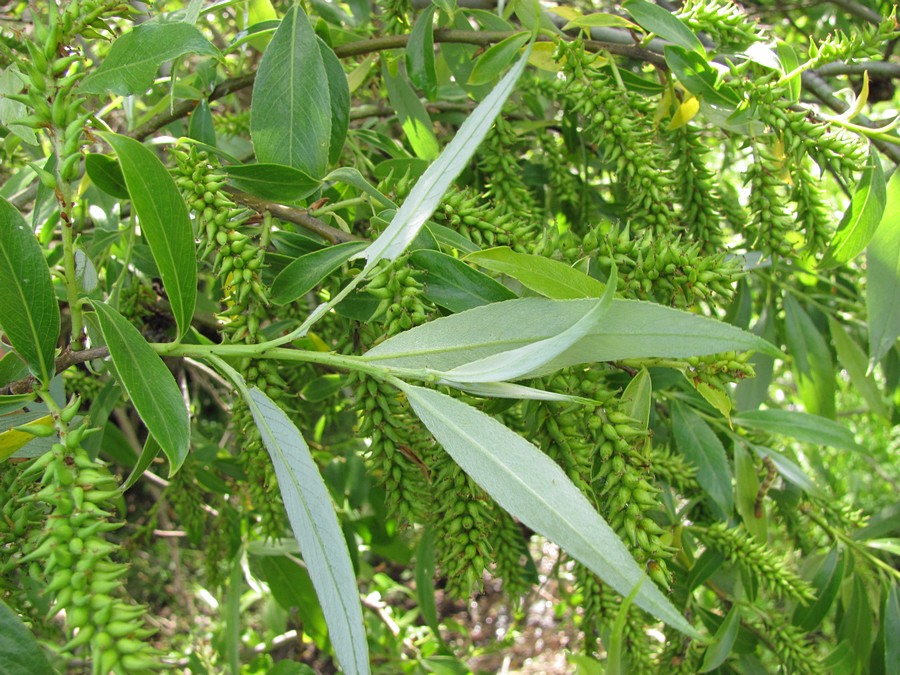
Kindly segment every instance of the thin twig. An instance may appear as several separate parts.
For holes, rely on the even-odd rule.
[[[333,244],[354,241],[364,241],[361,237],[337,229],[310,215],[308,210],[287,206],[226,187],[226,189],[234,200],[260,213],[268,212],[278,219],[296,224],[324,238]]]
[[[333,51],[339,58],[343,58],[405,47],[409,39],[409,35],[385,36],[338,45]],[[458,43],[485,46],[499,42],[517,33],[513,31],[472,31],[440,29],[434,31],[434,42]],[[159,129],[176,120],[186,116],[195,109],[200,101],[181,101],[168,110],[154,117],[133,131],[129,135],[138,140],[144,140]],[[603,51],[648,62],[658,67],[665,67],[664,57],[650,50],[633,45],[593,40],[585,43],[588,49],[594,51]],[[221,82],[207,97],[210,102],[253,85],[256,73],[247,73]],[[540,36],[539,41],[551,41],[548,36]]]
[[[66,350],[61,355],[56,361],[55,366],[55,372],[57,374],[66,370],[71,366],[99,358],[104,358],[108,356],[109,352],[107,347],[98,347],[92,349],[76,351]],[[27,377],[17,380],[6,385],[0,389],[0,395],[19,394],[32,392],[37,381],[34,376],[27,376]]]

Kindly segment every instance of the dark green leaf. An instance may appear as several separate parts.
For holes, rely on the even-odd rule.
[[[0,416],[20,409],[35,399],[35,395],[32,393],[26,393],[24,394],[20,394],[0,395]]]
[[[174,23],[147,22],[118,38],[113,44],[107,56],[96,70],[85,77],[79,88],[84,93],[131,95],[144,93],[151,86],[158,70],[163,63],[188,53],[219,55],[218,51],[195,26],[183,22]]]
[[[628,595],[641,583],[635,603],[659,619],[689,635],[696,635],[693,628],[649,579],[621,541],[557,464],[536,447],[489,416],[453,398],[432,390],[405,384],[402,388],[416,413],[446,451],[469,476],[492,496],[500,506],[533,530],[555,542],[621,594]]]
[[[784,75],[794,72],[800,65],[799,60],[792,46],[782,40],[778,40],[776,44],[776,49],[782,68]],[[794,102],[799,102],[802,84],[801,81],[801,73],[798,72],[796,75],[792,76],[787,84],[790,94],[790,99]]]
[[[441,637],[435,600],[435,594],[434,577],[436,569],[434,555],[434,538],[431,529],[425,529],[416,548],[415,565],[416,592],[419,604],[419,608],[426,623],[435,635]]]
[[[192,227],[187,208],[169,172],[153,152],[139,142],[127,137],[110,133],[99,133],[101,137],[114,149],[118,157],[135,212],[139,219],[141,230],[150,247],[169,300],[178,328],[179,339],[189,331],[196,301],[198,272]]]
[[[697,37],[686,24],[673,15],[667,10],[646,0],[629,0],[621,6],[645,29],[687,50],[695,52],[701,55],[705,54],[705,50]]]
[[[740,604],[734,604],[713,637],[713,643],[708,647],[703,659],[699,672],[706,673],[714,670],[724,663],[729,656],[736,640],[740,623]]]
[[[120,383],[149,431],[159,444],[169,461],[169,476],[174,475],[181,466],[188,453],[190,442],[190,423],[186,406],[180,390],[171,372],[162,360],[153,350],[137,329],[110,306],[101,302],[93,302],[102,333],[118,375]]]
[[[153,435],[149,435],[145,442],[140,455],[137,460],[128,478],[121,486],[122,492],[126,491],[136,483],[153,462],[161,450],[161,447]],[[170,471],[171,475],[176,471]]]
[[[867,372],[867,360],[865,352],[850,336],[837,320],[829,316],[828,320],[833,345],[836,351],[839,365],[846,369],[851,382],[869,406],[870,411],[885,419],[889,419],[889,412],[882,396],[881,391],[873,375]]]
[[[720,85],[718,71],[708,63],[704,57],[696,52],[670,45],[665,48],[665,54],[666,62],[681,83],[688,91],[701,98],[707,103],[729,109],[734,109],[740,102],[740,98],[725,86]]]
[[[733,505],[732,471],[724,448],[720,440],[705,421],[692,409],[677,401],[673,401],[671,408],[672,430],[679,450],[697,469],[697,481],[710,498],[718,517],[726,520],[731,517]]]
[[[0,198],[0,286],[2,297],[0,304],[0,325],[9,343],[26,363],[33,374],[47,385],[55,375],[55,349],[60,330],[60,313],[54,292],[49,269],[41,247],[31,228],[16,208],[4,199]]]
[[[596,299],[556,300],[541,298],[525,298],[479,307],[433,321],[393,337],[367,352],[364,358],[380,364],[416,368],[424,367],[445,371],[480,358],[512,349],[554,336],[578,320],[596,304]],[[770,344],[738,328],[693,314],[649,303],[631,300],[614,300],[603,322],[593,331],[549,365],[547,371],[577,364],[651,357],[682,358],[734,350],[756,349],[778,353]]]
[[[886,204],[882,219],[867,249],[867,261],[866,300],[869,331],[869,350],[870,364],[879,361],[896,342],[900,332],[900,171],[895,170],[888,182]]]
[[[756,461],[749,453],[744,443],[736,442],[733,446],[735,484],[735,507],[749,533],[757,540],[761,542],[767,541],[767,519],[764,512],[757,518],[755,511],[756,501],[759,489],[759,480],[757,474]]]
[[[319,283],[348,260],[356,253],[365,249],[369,245],[365,242],[346,242],[301,256],[288,265],[276,278],[272,286],[272,301],[278,304],[285,304],[300,298],[311,290]]]
[[[400,72],[396,62],[385,60],[383,64],[383,74],[390,101],[396,111],[403,131],[416,156],[422,159],[430,161],[436,160],[440,152],[440,145],[434,133],[432,120],[424,106],[410,85]]]
[[[896,579],[892,581],[885,605],[883,616],[884,623],[885,673],[900,673],[900,588]]]
[[[295,202],[308,196],[320,187],[320,182],[301,170],[289,166],[274,164],[248,164],[244,165],[233,165],[223,167],[224,172],[229,176],[231,184],[238,189],[262,198],[278,202]]]
[[[95,153],[88,153],[85,158],[85,170],[92,182],[101,190],[107,194],[120,199],[128,199],[129,195],[123,174],[118,162],[115,158]]]
[[[767,432],[773,434],[779,434],[791,437],[804,442],[864,453],[869,452],[856,442],[852,432],[840,424],[832,420],[800,411],[771,409],[745,412],[733,417],[732,422],[736,425]]]
[[[342,153],[349,125],[350,103],[350,95],[348,79],[339,60],[332,49],[320,38],[318,42],[325,70],[327,76],[331,110],[331,124],[328,160],[331,165],[337,163]]]
[[[413,85],[422,90],[428,99],[434,98],[437,90],[437,77],[435,67],[435,62],[433,32],[433,21],[436,8],[432,5],[426,8],[417,19],[409,36],[405,52],[407,73]]]
[[[559,261],[533,254],[518,253],[507,247],[496,247],[468,255],[466,260],[486,269],[515,278],[526,287],[549,298],[566,299],[600,297],[605,289],[605,285],[592,277]]]
[[[250,125],[254,149],[258,162],[285,165],[300,169],[314,177],[324,176],[328,162],[332,140],[331,100],[328,77],[319,43],[306,15],[299,5],[294,5],[288,11],[267,48],[258,68],[253,90]]]
[[[865,249],[875,233],[883,217],[887,198],[886,184],[882,167],[877,152],[873,149],[870,155],[868,164],[862,174],[849,206],[840,222],[822,262],[824,268],[834,267],[849,262]]]
[[[808,494],[821,496],[821,492],[814,483],[796,463],[784,455],[768,447],[755,444],[747,444],[760,458],[770,458],[778,471],[784,479],[798,487]]]
[[[210,146],[216,146],[216,136],[213,119],[207,99],[203,99],[194,110],[191,114],[189,119],[188,134],[189,137]]]
[[[24,361],[15,353],[10,351],[3,355],[0,359],[0,387],[4,386],[15,380],[21,379],[27,375],[28,369]]]
[[[305,441],[296,427],[279,407],[260,390],[253,388],[244,395],[273,463],[287,514],[321,604],[336,656],[346,672],[369,674],[368,649],[356,580],[346,543],[329,494]]]
[[[508,37],[487,49],[476,61],[469,77],[468,84],[474,86],[490,83],[501,75],[504,69],[515,59],[519,52],[530,40],[530,33],[524,32]]]
[[[815,600],[804,605],[798,605],[795,609],[791,619],[792,623],[805,631],[813,631],[818,627],[829,611],[842,583],[846,566],[846,557],[841,554],[837,546],[832,546],[826,556],[822,560],[812,579],[812,585],[815,590]]]
[[[473,269],[456,258],[436,251],[426,250],[417,250],[410,257],[412,263],[426,271],[424,296],[436,304],[453,312],[460,312],[477,306],[515,298],[515,294],[503,285],[488,276]]]
[[[831,354],[821,332],[801,306],[791,295],[787,294],[784,298],[786,340],[793,364],[793,370],[802,402],[807,412],[831,418],[835,418],[835,382]]]
[[[56,672],[51,666],[46,655],[32,633],[19,618],[4,602],[0,599],[0,672],[4,675],[15,675],[21,673],[29,673],[29,675],[52,675]]]
[[[869,601],[867,588],[861,576],[857,574],[851,577],[842,595],[843,614],[837,628],[837,635],[839,640],[845,640],[850,643],[856,662],[856,671],[860,673],[863,667],[868,664],[873,640],[873,618],[871,605]]]

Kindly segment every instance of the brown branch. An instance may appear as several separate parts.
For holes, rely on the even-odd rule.
[[[496,43],[518,33],[514,31],[472,31],[440,29],[434,31],[434,43],[440,42],[486,46]],[[398,36],[383,36],[367,40],[353,42],[337,46],[334,51],[339,58],[344,58],[405,47],[410,35]],[[590,51],[606,51],[613,54],[645,61],[659,67],[665,67],[665,59],[659,54],[632,44],[592,40],[584,43]],[[138,140],[144,140],[162,127],[189,114],[198,105],[200,101],[181,101],[169,110],[156,116],[134,130],[129,135]],[[223,81],[209,95],[207,100],[212,101],[253,85],[256,73],[248,73]],[[549,36],[539,36],[538,41],[553,41]]]
[[[83,363],[98,358],[106,358],[109,354],[108,348],[104,346],[86,350],[74,351],[66,349],[55,362],[55,374],[61,373],[76,364]],[[31,393],[37,381],[34,376],[28,376],[19,380],[10,383],[0,389],[0,395]]]
[[[287,206],[260,198],[253,195],[226,187],[225,189],[234,200],[260,213],[269,212],[278,219],[298,225],[324,238],[333,244],[354,241],[365,241],[364,239],[333,227],[310,215],[308,210]]]

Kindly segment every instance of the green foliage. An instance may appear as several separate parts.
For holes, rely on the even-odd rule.
[[[898,180],[896,17],[887,3],[742,8],[728,0],[688,0],[674,11],[648,0],[627,0],[618,14],[581,3],[555,8],[518,0],[499,13],[449,2],[155,3],[147,15],[120,0],[72,0],[66,3],[13,3],[5,11],[0,51],[0,671],[124,673],[171,669],[199,672],[469,672],[495,656],[518,660],[538,584],[556,598],[553,620],[570,633],[568,663],[582,672],[895,672],[900,655],[897,407],[900,403]],[[455,601],[503,616],[504,634],[488,647],[480,635],[492,621],[466,620]]]

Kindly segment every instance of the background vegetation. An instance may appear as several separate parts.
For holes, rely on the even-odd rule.
[[[900,673],[900,529],[896,421],[900,390],[900,208],[897,23],[892,2],[845,0],[808,4],[716,0],[548,3],[391,0],[162,2],[5,3],[0,19],[0,669],[4,672],[312,672],[458,673],[530,667],[545,672]]]

